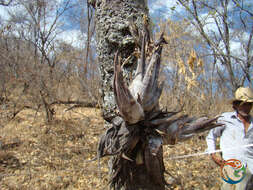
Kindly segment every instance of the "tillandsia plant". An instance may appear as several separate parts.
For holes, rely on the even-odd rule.
[[[195,134],[222,125],[216,122],[218,118],[209,119],[205,117],[197,119],[184,115],[180,115],[180,111],[170,112],[161,109],[159,105],[159,101],[163,88],[163,82],[159,82],[159,77],[161,61],[161,54],[163,46],[166,42],[161,34],[160,38],[154,43],[150,41],[148,32],[144,31],[142,35],[141,47],[139,49],[140,54],[138,61],[137,68],[133,79],[128,87],[124,80],[119,59],[119,53],[116,53],[114,60],[114,76],[113,85],[114,93],[119,112],[118,116],[111,121],[113,126],[106,131],[101,137],[98,148],[98,158],[106,156],[112,156],[109,165],[111,178],[110,183],[112,189],[143,189],[147,180],[151,180],[155,186],[148,189],[165,189],[166,182],[164,176],[165,169],[163,161],[163,145],[173,144],[191,137]],[[141,179],[140,173],[146,173],[149,179]]]

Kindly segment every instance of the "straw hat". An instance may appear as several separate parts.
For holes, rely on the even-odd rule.
[[[235,101],[239,101],[253,103],[253,92],[251,88],[247,87],[241,87],[237,89],[235,93],[235,97],[228,102],[233,103]]]

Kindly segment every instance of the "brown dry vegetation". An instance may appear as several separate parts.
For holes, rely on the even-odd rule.
[[[86,37],[86,32],[90,30],[91,36],[79,43],[87,44],[84,49],[75,48],[74,44],[69,44],[56,38],[56,34],[62,32],[60,14],[56,1],[46,1],[42,4],[37,1],[17,1],[21,11],[9,11],[12,19],[7,22],[1,22],[0,31],[0,148],[0,190],[5,189],[31,190],[38,189],[52,190],[59,189],[106,189],[108,184],[107,158],[102,158],[100,171],[98,167],[98,162],[85,162],[96,156],[96,149],[99,138],[104,130],[104,121],[100,114],[101,110],[96,108],[78,108],[65,111],[72,106],[83,106],[89,104],[102,107],[99,91],[99,84],[100,78],[98,70],[99,63],[94,60],[94,54],[92,44],[94,25],[92,20],[85,24],[86,16],[82,14],[75,18],[71,15],[72,19],[80,22],[80,26]],[[214,52],[207,51],[205,38],[195,35],[196,31],[191,29],[189,20],[183,18],[177,22],[170,20],[160,25],[165,28],[165,36],[168,43],[163,49],[163,67],[171,69],[164,77],[167,83],[160,101],[161,105],[168,105],[169,109],[175,111],[179,106],[184,105],[184,112],[193,116],[206,115],[212,117],[231,108],[224,106],[224,99],[230,96],[233,88],[247,80],[251,83],[252,79],[247,75],[252,67],[250,60],[252,60],[251,49],[247,44],[251,44],[253,35],[249,35],[248,41],[240,37],[245,31],[249,31],[247,22],[241,20],[244,26],[240,31],[235,30],[230,32],[239,37],[242,47],[248,47],[241,52],[246,55],[246,59],[237,58],[228,51],[225,55],[214,48]],[[166,180],[173,185],[169,189],[203,190],[218,189],[220,181],[219,170],[207,155],[175,160],[170,159],[175,156],[184,155],[205,151],[206,147],[205,139],[206,133],[196,136],[190,140],[170,147],[164,146],[164,158],[166,169],[170,174],[166,174]],[[216,63],[220,63],[227,66],[231,66],[232,70],[222,73]],[[71,0],[64,1],[66,6],[62,13],[72,7]],[[242,78],[233,77],[241,68]],[[229,40],[222,42],[231,47],[230,38],[221,38]],[[79,3],[75,6],[84,9],[86,3]],[[221,17],[229,20],[226,25],[234,20],[229,17]],[[236,7],[243,11],[243,7],[237,3]],[[48,18],[55,21],[49,25]],[[193,51],[194,47],[199,47],[197,52]],[[55,18],[51,18],[51,13],[56,16]],[[214,53],[210,57],[205,54]],[[239,59],[242,64],[236,64]],[[208,16],[215,17],[216,13]],[[33,9],[28,12],[27,7]],[[233,59],[237,60],[234,65]],[[55,11],[60,15],[55,15]],[[91,24],[90,29],[87,25]]]
[[[57,113],[53,122],[49,124],[45,124],[43,113],[39,112],[35,118],[34,111],[29,110],[25,110],[21,112],[12,120],[0,128],[0,140],[2,144],[0,152],[0,184],[1,189],[45,189],[49,190],[62,189],[106,189],[108,182],[107,158],[101,159],[101,169],[99,170],[97,161],[91,162],[84,162],[96,156],[96,148],[99,137],[104,130],[103,125],[103,120],[99,109],[93,108],[80,108],[65,112],[65,106],[59,106],[54,108]],[[170,157],[200,152],[204,152],[206,146],[204,138],[206,136],[202,134],[190,140],[172,147],[164,146],[164,158],[166,169],[173,177],[166,173],[166,178],[168,182],[173,184],[170,189],[193,189],[198,190],[218,189],[220,181],[220,177],[218,169],[208,156],[201,156],[174,160]]]

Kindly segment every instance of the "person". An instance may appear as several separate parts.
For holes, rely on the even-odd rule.
[[[233,112],[229,112],[223,113],[217,122],[224,124],[225,125],[210,130],[206,138],[207,146],[207,150],[210,154],[213,161],[218,165],[223,168],[226,160],[233,159],[239,160],[242,163],[247,167],[245,176],[242,181],[236,184],[231,184],[224,181],[221,187],[221,190],[253,190],[253,146],[249,146],[253,143],[253,118],[250,114],[252,108],[253,102],[253,92],[251,88],[247,87],[241,87],[236,90],[235,94],[235,98],[229,101],[231,103],[234,110]],[[220,143],[221,155],[216,153],[215,154],[217,139],[220,136]]]

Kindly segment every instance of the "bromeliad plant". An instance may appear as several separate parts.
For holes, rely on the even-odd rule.
[[[98,148],[98,158],[106,156],[113,156],[109,163],[111,179],[111,187],[114,189],[121,189],[122,186],[126,189],[138,189],[135,182],[139,176],[137,168],[141,168],[140,172],[146,172],[152,182],[157,185],[157,189],[164,189],[166,184],[164,177],[165,170],[163,160],[163,146],[169,144],[173,144],[191,137],[195,134],[222,125],[216,122],[217,117],[212,119],[204,118],[192,118],[185,115],[179,115],[180,111],[170,112],[161,109],[159,105],[159,101],[163,88],[163,82],[159,81],[162,48],[165,41],[162,34],[156,43],[151,44],[148,40],[147,33],[144,32],[141,44],[140,55],[138,59],[138,63],[134,78],[128,87],[124,81],[118,53],[116,53],[114,61],[114,79],[113,83],[114,93],[119,112],[119,115],[111,121],[113,126],[106,131],[101,137]]]

